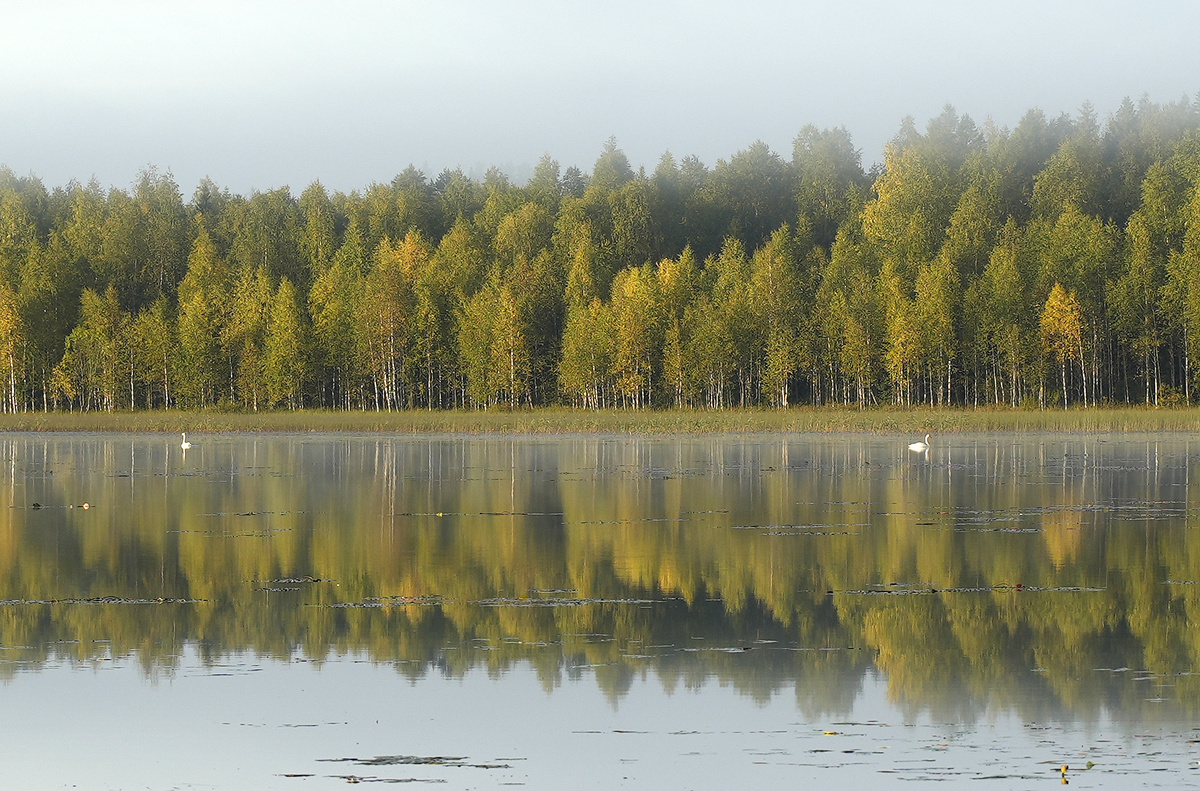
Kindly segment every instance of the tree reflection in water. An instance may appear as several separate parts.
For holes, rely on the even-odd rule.
[[[134,654],[149,673],[168,673],[188,644],[210,661],[246,651],[277,659],[363,654],[412,677],[532,664],[547,689],[588,673],[614,701],[647,671],[670,689],[719,681],[760,700],[794,688],[799,708],[811,716],[848,712],[868,672],[884,672],[893,702],[912,717],[925,710],[966,722],[997,709],[1036,719],[1191,717],[1200,710],[1197,621],[1200,552],[1187,439],[982,436],[945,438],[927,458],[911,456],[900,439],[854,436],[643,439],[592,436],[556,439],[263,436],[208,436],[184,458],[169,437],[11,434],[2,444],[9,466],[0,521],[0,673],[8,676],[51,660]]]

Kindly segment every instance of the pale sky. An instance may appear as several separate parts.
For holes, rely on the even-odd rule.
[[[846,126],[868,165],[882,159],[883,146],[910,114],[921,128],[948,103],[980,124],[988,118],[1011,128],[1029,108],[1074,115],[1089,100],[1103,121],[1126,96],[1164,103],[1200,93],[1200,3],[1182,0],[968,0],[676,1],[632,0],[208,0],[184,3],[165,0],[0,0],[0,162],[21,175],[37,175],[51,188],[95,176],[103,186],[129,187],[147,165],[173,173],[187,199],[204,175],[240,194],[288,185],[296,195],[317,178],[331,189],[346,191],[389,180],[411,163],[432,177],[447,166],[479,175],[492,164],[521,180],[544,153],[589,172],[605,140],[613,135],[634,164],[652,170],[662,154],[695,155],[710,166],[761,139],[787,159],[802,125]]]

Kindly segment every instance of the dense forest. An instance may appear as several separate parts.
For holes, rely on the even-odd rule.
[[[128,191],[77,183],[49,190],[38,180],[0,169],[0,357],[3,410],[104,410],[162,407],[400,409],[570,404],[587,407],[928,404],[1036,406],[1192,402],[1200,354],[1200,101],[1126,102],[1102,124],[1088,106],[1075,117],[1028,112],[1013,129],[978,124],[948,108],[921,131],[906,119],[878,167],[866,171],[846,129],[803,128],[788,160],[760,141],[713,166],[665,153],[652,173],[636,171],[612,139],[588,174],[545,157],[523,187],[493,169],[480,181],[449,170],[432,179],[411,167],[392,180],[343,195],[312,183],[296,198],[287,187],[240,197],[206,180],[186,203],[171,175],[148,169]]]

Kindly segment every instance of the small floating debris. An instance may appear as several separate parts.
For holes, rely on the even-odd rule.
[[[181,604],[191,604],[204,603],[208,600],[184,598],[167,598],[163,597],[152,599],[109,596],[100,597],[48,599],[40,600],[0,600],[0,606],[39,605],[68,604],[116,604],[139,605]]]
[[[166,532],[169,534],[187,534],[210,538],[271,538],[278,534],[294,532],[294,528],[268,528],[259,531],[243,532],[231,532],[220,530],[205,531],[197,530],[172,530]]]
[[[199,514],[199,516],[204,517],[222,518],[235,516],[240,517],[269,516],[274,515],[282,516],[295,515],[301,515],[309,512],[302,510],[291,511],[287,510],[281,511],[258,511],[236,512],[208,512]]]
[[[342,779],[351,784],[366,783],[387,783],[391,784],[408,783],[446,783],[444,779],[401,778],[392,778],[366,777],[354,775],[333,775],[337,778]]]
[[[766,536],[794,536],[798,535],[817,536],[834,536],[857,535],[857,531],[840,531],[830,530],[830,528],[841,527],[856,527],[860,528],[870,526],[865,523],[834,523],[830,524],[782,524],[760,525],[732,525],[727,529],[738,530],[760,530]]]
[[[754,650],[754,645],[741,645],[737,646],[730,646],[720,647],[716,646],[697,648],[683,648],[681,650],[687,653],[693,653],[706,652],[719,653],[740,654]]]
[[[369,598],[359,602],[342,602],[329,605],[334,608],[379,608],[393,606],[422,606],[441,605],[444,601],[440,595],[430,594],[432,595],[401,596]]]
[[[532,516],[536,517],[551,516],[565,516],[565,512],[536,512],[514,511],[492,512],[397,512],[390,515],[394,516],[417,517],[442,517],[451,516],[476,517],[521,516]]]
[[[874,588],[847,590],[828,590],[826,595],[908,595],[954,593],[981,593],[1011,590],[1017,592],[1105,592],[1106,588],[1071,586],[1041,587],[1022,584],[968,587],[939,588],[929,585],[923,585],[919,587],[890,587],[901,585],[901,583],[888,583],[889,587],[881,589]]]
[[[862,589],[856,590],[828,591],[828,594],[859,595],[914,595],[938,593],[938,589],[931,587],[922,587],[920,588],[884,589]],[[942,589],[942,592],[961,592],[966,589]]]
[[[692,521],[689,517],[669,518],[664,517],[660,518],[621,519],[613,520],[581,520],[569,524],[586,525],[625,525],[659,523],[684,523]]]
[[[470,763],[466,756],[426,756],[393,755],[389,756],[377,756],[370,758],[358,758],[354,757],[327,759],[316,759],[321,762],[338,763],[350,763],[361,766],[399,766],[403,765],[438,766],[461,768],[500,769],[511,769],[511,765],[499,763]]]
[[[582,599],[560,598],[523,598],[498,597],[473,601],[472,603],[482,606],[495,607],[572,607],[601,604],[621,604],[644,605],[659,603],[659,600],[643,599]]]
[[[974,532],[975,533],[991,533],[995,532],[1013,534],[1036,534],[1045,532],[1044,528],[1038,527],[1001,527],[979,528],[965,528],[959,527],[954,530],[960,533]]]
[[[327,582],[334,582],[334,580],[325,578],[315,577],[308,575],[304,575],[299,577],[293,577],[265,580],[251,580],[254,582],[265,584],[311,584]]]
[[[349,761],[359,765],[371,765],[375,766],[386,765],[447,765],[456,764],[466,761],[467,757],[454,757],[434,756],[430,757],[418,756],[378,756],[368,759],[339,759],[345,761]]]

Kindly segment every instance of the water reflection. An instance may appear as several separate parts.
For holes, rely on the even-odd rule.
[[[364,655],[411,678],[531,665],[546,690],[589,674],[614,702],[648,674],[668,689],[696,688],[714,679],[762,702],[786,690],[809,718],[849,713],[869,674],[882,670],[891,702],[909,718],[927,713],[965,723],[999,711],[1035,720],[1192,718],[1200,711],[1197,612],[1200,553],[1190,481],[1190,440],[997,435],[938,439],[928,454],[909,453],[904,440],[853,436],[666,440],[616,438],[510,439],[193,435],[185,458],[176,437],[9,434],[0,444],[9,468],[0,515],[0,676],[7,678],[63,659],[86,664],[133,656],[149,674],[168,676],[190,650],[209,663],[248,652],[282,661]]]

